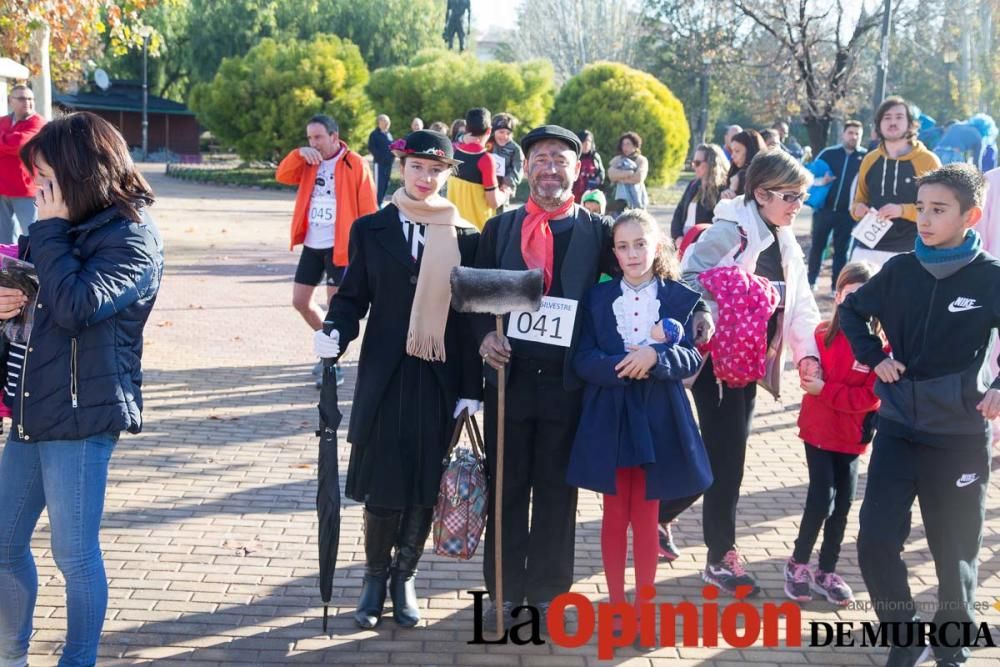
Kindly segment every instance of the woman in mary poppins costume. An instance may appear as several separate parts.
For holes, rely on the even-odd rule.
[[[374,628],[382,615],[388,583],[395,623],[408,628],[420,621],[414,577],[431,525],[454,418],[464,409],[477,412],[481,393],[481,362],[465,316],[451,310],[450,272],[453,267],[473,263],[479,233],[440,192],[456,164],[450,140],[441,133],[420,130],[391,145],[401,162],[403,185],[382,210],[356,220],[350,234],[349,267],[338,292],[331,301],[324,328],[315,335],[314,348],[321,358],[336,358],[359,334],[359,322],[368,316],[358,364],[357,380],[347,440],[352,444],[345,495],[364,504],[366,570],[354,621],[362,628]]]

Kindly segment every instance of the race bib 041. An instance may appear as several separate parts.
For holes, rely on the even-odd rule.
[[[510,313],[506,337],[565,347],[570,347],[577,310],[577,300],[545,296],[542,300],[540,308],[535,312],[522,311]]]

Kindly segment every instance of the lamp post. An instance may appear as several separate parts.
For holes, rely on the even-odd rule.
[[[952,81],[954,74],[955,65],[959,58],[959,53],[952,48],[948,48],[940,55],[946,67],[946,89],[948,100],[951,105],[952,115],[955,115],[954,110],[956,106],[960,106],[960,99],[956,100],[953,94],[953,88]]]
[[[707,135],[709,94],[711,67],[713,61],[712,54],[707,52],[702,56],[703,72],[701,79],[701,103],[699,119],[699,143],[704,143],[706,133]]]
[[[148,160],[148,51],[150,38],[152,30],[149,26],[143,26],[140,31],[143,38],[143,67],[142,90],[142,161]]]
[[[884,3],[880,45],[880,51],[877,66],[873,105],[873,109],[877,109],[884,98],[887,80],[889,57],[889,42],[891,27],[891,16],[892,0],[885,0]]]
[[[713,53],[706,51],[702,56],[703,69],[699,79],[700,107],[695,130],[691,138],[691,158],[692,160],[698,145],[704,142],[707,131],[710,76],[710,70],[713,59]]]

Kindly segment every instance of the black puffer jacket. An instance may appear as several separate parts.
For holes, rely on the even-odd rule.
[[[28,441],[77,440],[103,433],[139,432],[141,428],[141,364],[143,329],[155,301],[163,270],[162,241],[148,215],[141,224],[125,218],[112,206],[75,227],[61,218],[42,220],[32,224],[26,257],[35,264],[39,278],[39,293],[17,396],[13,396],[13,439]]]

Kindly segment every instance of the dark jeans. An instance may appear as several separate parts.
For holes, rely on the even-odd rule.
[[[852,502],[855,494],[858,472],[858,455],[823,450],[806,443],[805,447],[809,476],[809,483],[806,502],[792,559],[798,563],[808,563],[822,527],[824,535],[819,557],[819,568],[825,572],[833,572],[836,568]]]
[[[703,509],[703,528],[705,543],[708,548],[708,562],[718,562],[729,551],[735,548],[736,511],[744,470],[746,450],[754,411],[757,385],[753,384],[740,388],[722,387],[722,397],[720,402],[720,385],[716,382],[712,362],[709,358],[692,388],[702,436],[709,458],[714,479],[713,483],[704,494]],[[659,519],[663,523],[671,521],[696,501],[699,496],[694,496],[661,503]]]
[[[810,285],[815,285],[820,272],[823,254],[832,232],[833,238],[832,290],[836,290],[836,282],[840,272],[847,262],[847,255],[850,243],[851,233],[855,222],[848,212],[834,211],[826,209],[814,210],[812,223],[811,242],[808,259],[808,281]]]
[[[568,391],[563,387],[562,364],[540,364],[516,356],[508,367],[512,375],[507,384],[506,400],[502,531],[503,599],[519,606],[526,597],[529,604],[547,602],[570,589],[573,579],[577,489],[567,484],[566,477],[570,452],[579,418],[581,391]],[[497,399],[497,388],[487,383],[485,402],[485,434],[490,485],[495,480]],[[484,582],[493,597],[495,582],[493,488],[490,493],[491,506],[487,525],[484,556]]]
[[[991,458],[990,447],[952,448],[929,447],[914,440],[887,434],[882,430],[876,435],[860,517],[860,530],[857,544],[860,569],[879,620],[883,622],[907,622],[917,615],[909,585],[907,568],[900,555],[910,534],[912,505],[915,497],[919,503],[929,548],[934,560],[938,581],[938,609],[932,620],[939,628],[946,622],[973,623],[979,552],[981,545]],[[935,657],[940,661],[964,662],[969,653],[968,647],[935,647]],[[961,632],[948,632],[946,644],[961,644]]]
[[[374,163],[377,189],[377,203],[380,207],[389,186],[393,161],[386,163]]]

